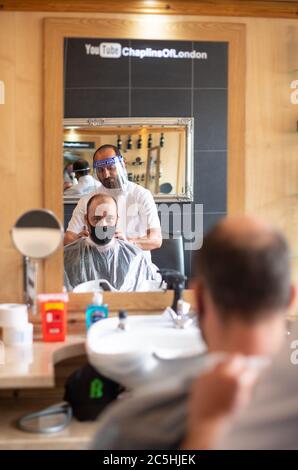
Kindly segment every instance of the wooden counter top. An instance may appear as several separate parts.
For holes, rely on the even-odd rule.
[[[65,359],[85,354],[86,327],[85,324],[85,311],[86,305],[91,302],[92,294],[71,294],[68,315],[68,334],[65,342],[46,343],[40,340],[35,340],[31,348],[19,347],[11,347],[5,346],[5,359],[4,364],[0,364],[0,389],[12,389],[43,388],[54,387],[55,383],[54,370],[55,364]],[[110,309],[109,314],[110,318],[118,314],[119,309],[124,307],[133,315],[162,313],[164,306],[167,306],[172,299],[172,292],[158,294],[157,296],[151,295],[151,302],[148,302],[148,293],[117,293],[116,297],[109,293],[104,293],[104,301],[108,303]],[[41,338],[41,325],[40,318],[37,314],[29,319],[34,325],[34,337],[38,339]],[[148,311],[148,303],[150,308]]]
[[[41,342],[34,342],[32,347],[5,347],[5,357],[4,364],[0,364],[0,389],[17,389],[54,387],[55,383],[55,373],[54,368],[55,364],[65,359],[81,355],[85,353],[85,335],[68,335],[65,342],[49,343]]]

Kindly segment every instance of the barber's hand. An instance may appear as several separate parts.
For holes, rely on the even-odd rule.
[[[212,369],[201,374],[194,382],[189,399],[188,410],[188,426],[186,439],[182,445],[182,449],[205,449],[212,448],[221,433],[225,430],[227,425],[236,412],[243,408],[249,402],[253,388],[257,378],[257,371],[247,366],[242,356],[231,356],[225,361],[219,364]]]
[[[78,239],[84,237],[88,237],[89,235],[89,231],[85,229],[84,230],[77,234],[77,237]]]
[[[119,230],[118,229],[115,233],[114,237],[119,239],[121,240],[128,241],[125,235]]]

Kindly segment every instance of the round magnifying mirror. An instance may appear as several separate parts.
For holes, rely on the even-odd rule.
[[[57,250],[63,238],[63,228],[60,222],[52,212],[44,209],[38,209],[26,212],[18,218],[12,230],[12,239],[15,246],[20,253],[27,257],[37,259],[46,258]]]

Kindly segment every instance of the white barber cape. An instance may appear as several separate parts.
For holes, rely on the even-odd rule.
[[[122,291],[134,291],[139,289],[145,280],[152,280],[161,281],[160,274],[157,273],[157,267],[146,259],[145,252],[138,247],[125,241],[113,238],[107,245],[101,246],[97,245],[89,238],[84,237],[64,247],[64,282],[68,291],[72,290],[78,285],[93,280],[105,279],[111,284],[114,289]]]
[[[132,182],[128,182],[125,192],[117,190],[106,189],[102,184],[96,191],[81,198],[73,212],[72,217],[66,230],[76,233],[80,233],[84,228],[85,224],[84,217],[86,213],[88,200],[94,195],[100,193],[104,193],[110,195],[116,199],[118,207],[118,218],[117,230],[120,230],[127,238],[136,238],[146,236],[148,229],[160,228],[160,223],[155,202],[150,191]],[[150,258],[150,252],[144,252],[148,254]]]

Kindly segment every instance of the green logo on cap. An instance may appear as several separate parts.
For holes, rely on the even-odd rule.
[[[103,381],[98,378],[96,378],[92,380],[90,384],[90,391],[89,395],[91,399],[99,398],[103,397]]]

